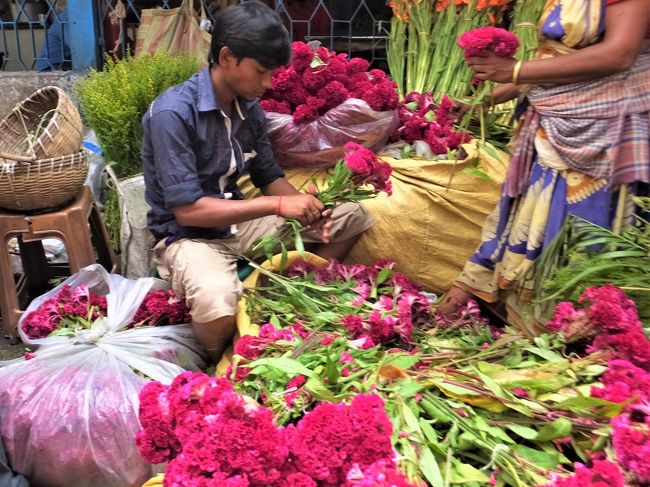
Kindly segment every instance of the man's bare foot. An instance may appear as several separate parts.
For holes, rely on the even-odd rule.
[[[452,317],[458,314],[459,308],[466,305],[469,300],[473,298],[472,294],[459,287],[454,285],[449,290],[436,310],[436,315],[444,317]]]

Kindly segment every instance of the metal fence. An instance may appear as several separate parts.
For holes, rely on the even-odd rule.
[[[99,51],[121,57],[129,50],[134,51],[136,33],[143,9],[161,7],[166,9],[178,7],[182,0],[84,0],[95,9],[87,9],[82,13],[75,9],[76,2],[65,0],[0,0],[0,70],[15,71],[32,70],[69,69],[73,68],[74,51],[71,57],[71,38],[93,47],[99,42]],[[319,41],[325,46],[336,51],[364,57],[379,67],[385,67],[385,52],[386,30],[389,26],[391,13],[384,0],[263,0],[280,14],[294,40]],[[198,10],[202,1],[208,17],[212,20],[221,8],[239,0],[194,0],[194,7]],[[95,25],[97,33],[91,28],[80,32],[90,38],[85,39],[70,35],[71,23],[69,19],[75,20],[77,26]],[[94,10],[96,19],[81,17]]]
[[[0,70],[18,71],[29,70],[44,71],[52,69],[71,69],[71,61],[67,2],[63,0],[0,0]]]

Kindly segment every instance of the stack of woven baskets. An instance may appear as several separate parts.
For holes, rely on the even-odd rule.
[[[7,117],[0,121],[0,208],[21,211],[29,211],[57,207],[73,198],[84,183],[88,170],[88,153],[82,149],[82,124],[78,110],[65,92],[57,87],[49,86],[39,90],[17,105]]]

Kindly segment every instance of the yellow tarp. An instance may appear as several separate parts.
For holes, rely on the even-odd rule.
[[[454,161],[435,161],[383,158],[393,166],[393,194],[390,198],[383,195],[363,203],[376,220],[376,224],[366,232],[352,250],[347,260],[356,263],[371,264],[380,259],[384,258],[396,261],[398,269],[427,290],[438,293],[446,292],[468,258],[475,251],[480,239],[483,222],[497,203],[500,195],[500,186],[504,178],[509,157],[503,152],[491,151],[498,159],[481,150],[477,151],[472,143],[464,146],[469,155],[467,159],[458,162],[454,169]],[[313,177],[322,181],[323,170],[285,169],[287,180],[299,188]],[[492,181],[484,180],[474,175],[462,173],[463,169],[470,168],[478,156],[480,170],[489,175]],[[247,179],[241,183],[242,191],[248,196],[254,196],[257,191]],[[453,167],[454,175],[450,188],[446,189]]]

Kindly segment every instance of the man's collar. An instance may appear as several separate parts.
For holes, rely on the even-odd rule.
[[[210,72],[210,68],[207,67],[199,72],[198,85],[198,110],[202,112],[214,110],[221,110],[221,107],[217,99],[212,82]],[[254,102],[247,102],[236,97],[234,101],[234,108],[242,120],[245,120],[248,116],[249,108]]]

